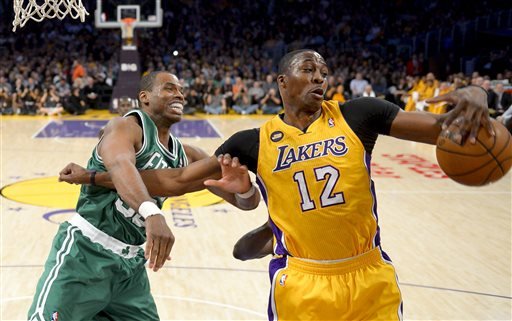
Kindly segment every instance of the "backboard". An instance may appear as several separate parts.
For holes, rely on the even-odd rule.
[[[123,19],[128,18],[134,18],[133,27],[136,28],[140,27],[149,28],[162,27],[163,13],[161,6],[161,0],[97,0],[97,6],[95,12],[95,26],[98,28],[123,28]]]

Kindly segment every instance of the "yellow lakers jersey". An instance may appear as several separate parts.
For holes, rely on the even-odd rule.
[[[337,101],[323,101],[321,116],[310,125],[306,132],[287,124],[278,116],[267,122],[260,129],[260,143],[258,157],[257,178],[270,215],[270,222],[276,239],[275,254],[291,255],[297,257],[319,260],[333,260],[351,257],[361,254],[379,245],[376,206],[373,184],[370,177],[370,155],[366,154],[363,144],[347,124],[341,112]]]

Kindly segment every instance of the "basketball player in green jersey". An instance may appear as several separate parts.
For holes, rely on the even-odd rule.
[[[181,120],[184,102],[181,86],[176,76],[166,72],[154,72],[141,78],[139,97],[142,109],[129,111],[123,118],[117,118],[109,122],[87,165],[87,169],[91,174],[92,184],[82,186],[75,214],[69,221],[62,224],[55,238],[28,315],[28,320],[159,320],[156,307],[152,297],[144,264],[149,258],[149,267],[157,271],[164,265],[174,244],[174,237],[165,220],[160,209],[165,198],[150,196],[139,174],[139,170],[149,169],[178,168],[208,156],[203,152],[190,146],[185,146],[168,132],[171,125]],[[115,190],[94,185],[95,171],[109,171]],[[238,203],[234,197],[218,192],[233,203]],[[189,188],[194,188],[193,183],[182,187],[181,193],[187,192]],[[253,204],[257,205],[259,199],[253,197]],[[146,241],[145,250],[140,246]]]
[[[201,179],[199,172],[205,173],[202,179],[219,172],[219,161],[223,177],[220,181],[208,180],[206,184],[223,188],[227,191],[241,193],[238,197],[247,197],[255,194],[247,173],[247,168],[257,174],[258,181],[269,210],[269,222],[274,235],[274,250],[277,255],[270,263],[272,285],[268,311],[270,320],[310,319],[348,320],[375,319],[398,320],[402,319],[401,298],[394,270],[387,256],[381,249],[374,189],[370,174],[369,161],[378,135],[382,134],[413,141],[434,144],[445,125],[452,138],[459,141],[468,137],[473,142],[480,124],[492,132],[489,121],[485,93],[481,88],[467,87],[438,98],[434,101],[447,100],[457,105],[449,114],[437,115],[421,112],[401,113],[399,107],[381,100],[369,98],[356,99],[343,104],[323,100],[328,72],[325,60],[316,51],[301,50],[289,53],[280,61],[278,83],[286,112],[268,121],[261,128],[242,131],[234,134],[216,151],[216,155],[183,168],[145,171],[141,175],[151,194],[160,195],[176,192],[176,185],[188,180],[192,184]],[[61,179],[68,182],[83,183],[89,180],[83,170],[70,166],[61,173]],[[98,176],[98,181],[108,185],[108,172]],[[239,183],[227,185],[226,180]],[[247,258],[251,258],[255,253],[248,253]]]

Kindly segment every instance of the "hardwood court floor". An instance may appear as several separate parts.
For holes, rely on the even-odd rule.
[[[512,320],[511,265],[511,175],[492,185],[481,188],[464,187],[444,178],[435,165],[434,147],[381,136],[374,152],[372,169],[377,188],[382,244],[397,266],[404,302],[404,316],[406,320]],[[77,118],[0,117],[1,155],[0,186],[10,199],[1,197],[1,265],[0,320],[24,320],[58,223],[70,216],[76,197],[77,187],[56,182],[57,172],[70,161],[85,164],[96,142],[95,133],[109,115],[93,113]],[[267,270],[268,258],[247,262],[236,261],[231,255],[233,245],[240,236],[263,223],[267,216],[264,204],[253,212],[242,212],[204,193],[169,200],[165,207],[166,220],[172,225],[176,238],[171,261],[159,273],[149,272],[153,292],[162,320],[230,320],[265,319],[269,285]],[[180,130],[184,142],[199,146],[212,153],[219,144],[237,130],[258,126],[269,117],[257,116],[223,116],[186,118]]]

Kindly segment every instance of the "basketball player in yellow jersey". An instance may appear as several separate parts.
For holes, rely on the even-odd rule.
[[[269,300],[269,320],[401,320],[401,298],[394,269],[388,257],[381,249],[374,187],[370,174],[370,158],[377,136],[383,134],[420,142],[434,144],[445,124],[454,140],[469,138],[473,142],[480,124],[491,131],[488,115],[486,93],[479,87],[468,87],[437,98],[431,102],[447,100],[458,105],[450,112],[441,116],[422,112],[399,112],[399,106],[374,98],[360,98],[341,104],[323,100],[328,72],[324,59],[313,50],[298,50],[285,55],[279,65],[278,83],[285,112],[264,124],[261,128],[242,131],[233,135],[210,157],[180,169],[168,169],[140,172],[151,195],[171,195],[179,193],[179,186],[184,184],[196,186],[196,181],[222,173],[222,179],[205,181],[205,185],[222,187],[225,191],[240,193],[235,196],[237,200],[251,199],[256,192],[250,181],[247,170],[256,173],[259,186],[269,210],[269,222],[275,241],[274,251],[276,255],[270,264],[272,287]],[[265,251],[258,251],[268,243],[269,230],[263,226],[240,243],[236,250],[245,251],[243,259],[264,255]],[[62,179],[71,182],[87,182],[88,178],[74,177],[72,173]],[[96,185],[108,180],[108,174],[96,173]],[[257,244],[256,251],[245,246]]]
[[[434,144],[441,131],[442,116],[425,113],[400,113],[398,107],[385,101],[368,98],[356,99],[341,105],[334,101],[323,101],[328,70],[323,58],[313,50],[291,52],[280,61],[278,82],[285,112],[264,124],[259,130],[251,130],[235,134],[217,150],[225,176],[240,167],[239,160],[257,174],[257,181],[269,212],[269,227],[262,226],[236,244],[234,256],[244,259],[265,255],[268,251],[269,228],[273,233],[275,258],[270,262],[271,289],[268,312],[270,320],[402,320],[402,301],[394,269],[389,258],[381,248],[374,186],[370,174],[371,153],[378,134],[385,134],[405,139]],[[484,90],[477,88],[466,88],[477,99],[466,115],[476,116],[488,128]],[[474,130],[469,122],[461,125],[466,133]],[[207,181],[208,185],[216,185],[214,181]],[[460,110],[450,116],[461,115]],[[233,159],[227,154],[236,155]]]

